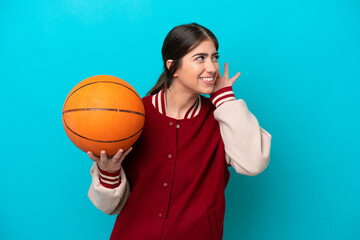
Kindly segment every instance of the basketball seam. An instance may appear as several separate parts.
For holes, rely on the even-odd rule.
[[[128,89],[134,93],[139,99],[141,99],[139,95],[133,90],[127,86],[123,84],[117,82],[107,81],[98,81],[94,82],[88,83],[80,87],[75,90],[69,95],[65,101],[64,106],[66,106],[66,104],[69,98],[76,92],[82,88],[83,88],[89,85],[99,83],[112,83],[120,85]]]
[[[68,113],[68,112],[85,111],[108,111],[123,112],[137,114],[142,116],[146,116],[142,113],[138,112],[129,110],[119,109],[103,108],[80,108],[78,109],[71,109],[63,111],[62,114]]]
[[[88,138],[77,133],[70,128],[69,127],[66,122],[64,117],[64,119],[63,120],[65,125],[69,131],[70,131],[77,136],[90,141],[105,143],[112,143],[124,141],[129,139],[133,137],[139,133],[144,128],[142,128],[139,130],[134,134],[126,138],[117,140],[111,140],[107,141],[103,140],[99,140]]]

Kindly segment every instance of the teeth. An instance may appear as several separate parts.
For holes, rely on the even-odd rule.
[[[213,81],[214,78],[212,77],[210,78],[201,78],[202,80],[210,82]]]

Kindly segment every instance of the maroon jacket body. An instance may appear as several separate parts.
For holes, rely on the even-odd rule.
[[[228,165],[225,159],[224,143],[221,138],[219,124],[214,118],[214,113],[215,108],[208,98],[201,96],[201,110],[196,116],[189,119],[176,120],[159,112],[152,104],[152,96],[143,97],[145,109],[145,124],[142,134],[134,146],[132,152],[127,156],[122,164],[131,188],[131,194],[117,218],[110,239],[149,240],[193,240],[222,239],[225,208],[225,189],[229,179]]]

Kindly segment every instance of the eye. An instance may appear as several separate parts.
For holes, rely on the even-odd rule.
[[[213,58],[214,61],[217,61],[219,59],[219,55],[214,55]]]
[[[200,61],[204,60],[204,56],[199,56],[195,59]]]

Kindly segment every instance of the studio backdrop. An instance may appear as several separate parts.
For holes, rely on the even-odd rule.
[[[241,71],[241,76],[233,86],[236,98],[245,100],[249,109],[257,118],[261,126],[272,135],[270,164],[264,172],[254,177],[239,175],[230,167],[231,176],[226,191],[226,211],[224,225],[224,239],[275,239],[279,240],[300,239],[360,239],[360,185],[359,130],[360,2],[355,0],[227,1],[103,0],[51,0],[16,1],[4,0],[0,2],[0,45],[1,113],[0,234],[0,239],[8,240],[31,239],[109,239],[116,216],[108,216],[94,207],[86,195],[91,182],[90,171],[92,161],[69,141],[62,124],[62,109],[66,96],[76,84],[88,77],[101,74],[112,75],[123,79],[132,85],[143,98],[162,72],[161,46],[166,35],[175,25],[196,22],[212,30],[218,38],[221,72],[225,62],[229,62],[230,76]]]

